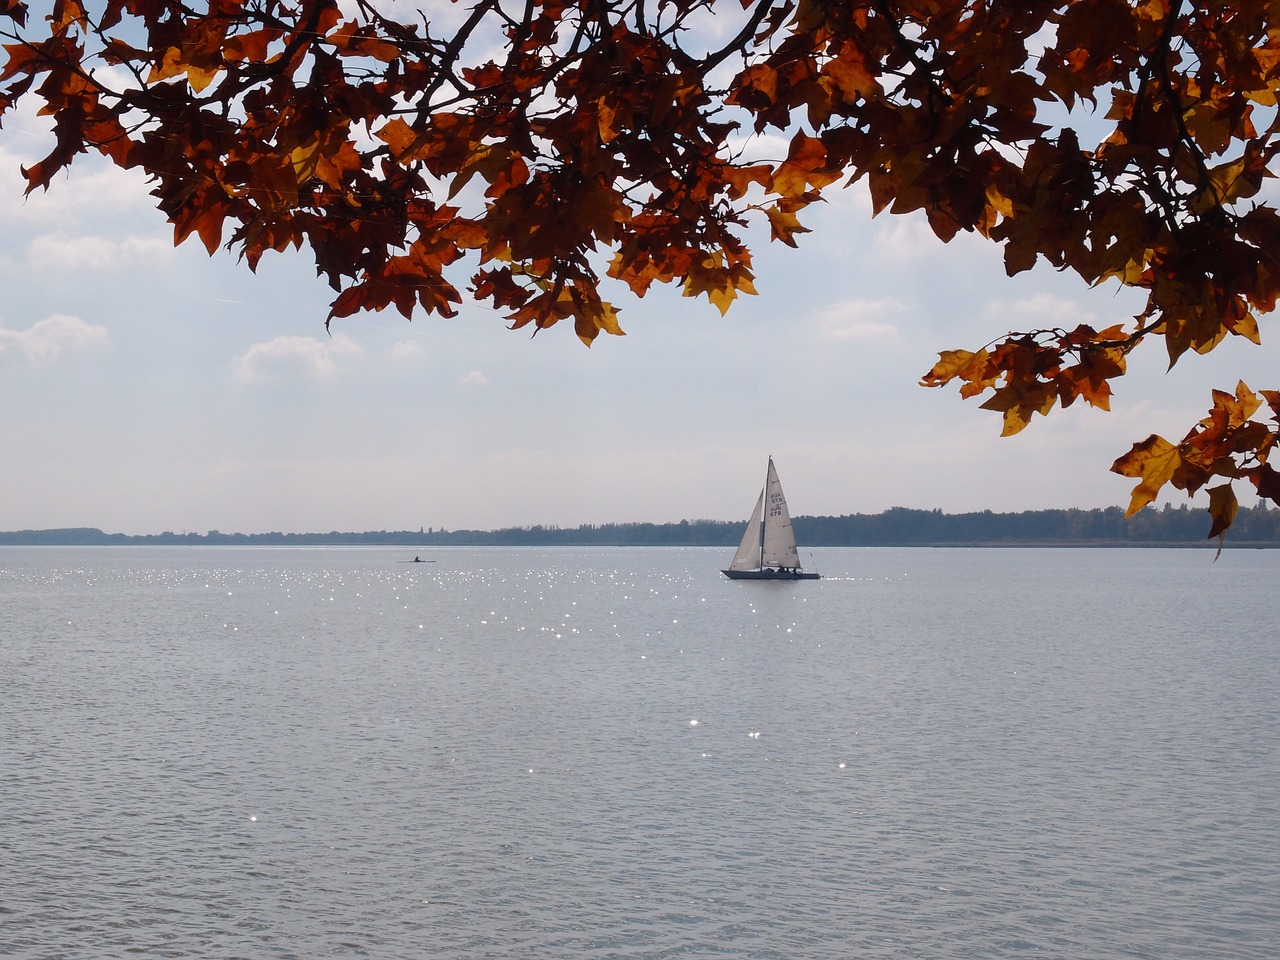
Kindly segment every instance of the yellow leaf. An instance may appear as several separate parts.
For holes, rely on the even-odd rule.
[[[1261,339],[1255,315],[1250,310],[1243,310],[1230,328],[1233,334],[1244,337],[1252,343],[1260,345]]]
[[[183,51],[177,47],[167,47],[159,64],[155,64],[147,80],[149,84],[172,78],[185,73],[189,84],[196,93],[202,92],[222,70],[219,66],[202,67],[185,61]]]
[[[221,71],[220,67],[203,68],[189,63],[186,67],[188,83],[196,93],[200,93],[208,87]]]
[[[614,124],[617,111],[615,106],[609,102],[608,98],[601,96],[597,104],[597,113],[599,133],[602,143],[609,143],[619,135],[620,129]]]
[[[789,246],[796,247],[795,234],[810,232],[808,228],[804,227],[794,213],[783,210],[776,204],[764,209],[770,222],[771,238],[775,240],[779,240]]]
[[[934,386],[942,386],[961,374],[966,370],[977,355],[971,351],[963,350],[947,350],[939,353],[940,359],[921,381],[921,385]]]
[[[753,276],[742,262],[726,268],[724,254],[716,251],[699,264],[690,268],[683,285],[683,297],[694,297],[705,293],[709,301],[719,309],[723,316],[740,292],[754,295],[756,291],[752,282]]]
[[[314,177],[321,158],[321,145],[318,137],[313,137],[312,139],[296,148],[290,154],[290,161],[293,167],[299,183],[305,183]]]
[[[1190,205],[1195,212],[1202,213],[1216,206],[1233,204],[1237,199],[1246,199],[1255,195],[1260,188],[1261,184],[1257,177],[1246,175],[1247,159],[1243,157],[1236,160],[1218,165],[1209,171],[1210,183],[1193,198]]]
[[[146,82],[152,84],[165,80],[183,73],[185,68],[182,62],[182,50],[177,47],[168,47],[164,52],[160,60],[154,64]]]
[[[771,172],[767,165],[760,164],[744,167],[725,166],[720,170],[727,188],[727,192],[730,199],[739,199],[744,196],[753,183],[762,186],[767,185]]]
[[[1141,478],[1141,482],[1133,489],[1130,504],[1125,516],[1130,516],[1154,500],[1160,490],[1171,478],[1183,461],[1178,448],[1162,437],[1152,435],[1142,442],[1134,444],[1130,452],[1116,460],[1111,469],[1122,476]]]
[[[575,311],[575,331],[580,340],[589,347],[600,331],[616,336],[626,336],[618,322],[618,310],[608,301],[597,300],[584,303],[581,308]]]
[[[994,210],[1004,217],[1011,217],[1014,211],[1013,202],[1002,194],[994,183],[989,183],[986,188],[985,194],[988,202]]]
[[[1246,96],[1251,100],[1264,106],[1273,107],[1277,105],[1277,91],[1280,87],[1280,50],[1257,48],[1251,51],[1258,63],[1259,75],[1264,78],[1266,85],[1258,89],[1246,92]]]

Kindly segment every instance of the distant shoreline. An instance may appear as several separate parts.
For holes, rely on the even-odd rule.
[[[792,519],[801,548],[873,546],[990,547],[1217,547],[1217,540],[1205,539],[1211,522],[1205,509],[1175,508],[1145,509],[1126,520],[1122,508],[1045,510],[1016,513],[979,512],[959,514],[896,507],[879,514],[832,517],[799,516]],[[665,524],[627,523],[567,527],[537,526],[483,531],[422,528],[418,530],[310,533],[174,533],[132,535],[85,527],[0,532],[0,546],[378,546],[423,548],[457,546],[678,546],[735,547],[740,540],[745,521],[688,520]],[[1260,506],[1240,509],[1225,545],[1236,548],[1280,548],[1280,511]]]

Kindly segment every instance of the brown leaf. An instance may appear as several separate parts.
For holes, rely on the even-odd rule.
[[[1221,550],[1222,538],[1235,519],[1238,508],[1238,502],[1234,491],[1228,482],[1208,489],[1210,501],[1209,510],[1212,520],[1212,527],[1206,539],[1212,539],[1217,536],[1220,540],[1219,554]]]

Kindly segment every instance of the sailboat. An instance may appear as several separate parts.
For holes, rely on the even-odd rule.
[[[721,572],[731,579],[791,580],[808,579],[820,579],[820,573],[801,570],[795,537],[788,508],[774,464],[770,456],[765,484],[757,501],[740,545],[729,567]]]

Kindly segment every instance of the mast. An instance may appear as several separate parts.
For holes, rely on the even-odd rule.
[[[760,544],[759,557],[757,567],[762,571],[765,567],[764,561],[766,538],[766,525],[769,512],[767,502],[768,498],[769,480],[773,469],[771,454],[768,458],[765,482],[762,489],[762,497],[765,502],[760,521],[760,535],[759,540]]]

